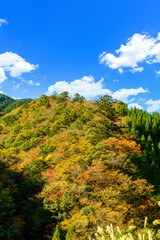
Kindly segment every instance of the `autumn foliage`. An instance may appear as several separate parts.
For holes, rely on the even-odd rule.
[[[1,132],[0,139],[0,155],[2,166],[0,176],[1,183],[0,188],[1,194],[0,209],[2,209],[1,203],[7,205],[0,214],[0,233],[1,239],[55,239],[58,235],[58,239],[86,239],[90,234],[94,233],[99,225],[103,227],[111,224],[118,225],[125,230],[130,224],[135,224],[140,228],[143,224],[144,219],[147,215],[150,223],[159,216],[159,207],[156,201],[154,186],[148,185],[147,178],[142,179],[142,166],[145,161],[143,148],[135,132],[124,129],[124,116],[129,113],[127,107],[121,102],[115,102],[110,96],[105,96],[97,101],[87,101],[77,94],[73,99],[69,98],[68,93],[64,92],[58,96],[54,95],[50,97],[44,95],[39,99],[31,102],[21,107],[0,119]],[[152,143],[148,142],[148,146],[151,148]]]

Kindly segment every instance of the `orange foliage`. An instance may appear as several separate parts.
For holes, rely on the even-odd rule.
[[[8,168],[5,169],[10,170],[13,171],[11,170],[16,170],[16,167],[13,165]]]
[[[50,138],[48,136],[44,136],[44,140],[46,141]]]
[[[135,155],[139,156],[141,155],[140,144],[138,144],[134,141],[132,140],[118,139],[114,137],[112,138],[110,138],[106,140],[103,140],[103,143],[106,149],[106,152],[109,153],[113,153],[117,154],[121,152],[127,153],[130,154],[137,154]]]
[[[101,116],[97,116],[93,118],[95,119],[93,120],[98,121],[102,119],[102,117]]]

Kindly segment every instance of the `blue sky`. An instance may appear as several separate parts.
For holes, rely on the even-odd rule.
[[[21,98],[26,97],[37,98],[44,94],[50,95],[55,90],[59,93],[65,90],[69,91],[71,96],[78,92],[88,99],[94,99],[104,94],[108,94],[129,104],[129,107],[134,106],[145,109],[150,112],[155,111],[160,111],[160,20],[160,13],[159,15],[160,3],[158,0],[120,0],[53,0],[41,1],[34,0],[23,1],[17,0],[13,1],[9,0],[1,2],[0,16],[0,90],[4,93],[12,97]]]

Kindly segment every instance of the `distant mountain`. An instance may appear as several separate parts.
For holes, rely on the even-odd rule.
[[[15,99],[8,96],[4,94],[0,94],[0,112],[3,112],[8,113],[20,106],[26,103],[28,103],[32,101],[32,99],[28,98],[24,99],[26,98],[22,99]]]

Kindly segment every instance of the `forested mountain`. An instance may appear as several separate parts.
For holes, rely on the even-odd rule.
[[[12,111],[12,110],[17,108],[26,103],[28,103],[32,101],[32,99],[14,99],[3,94],[0,94],[0,111],[2,116],[3,114],[3,112],[8,113]]]
[[[117,225],[126,230],[130,225],[143,226],[144,218],[148,216],[150,226],[156,228],[152,225],[152,221],[159,218],[160,209],[157,203],[160,183],[158,174],[159,164],[159,121],[160,117],[158,113],[151,114],[138,110],[128,110],[127,105],[119,101],[115,101],[107,95],[96,101],[87,101],[77,93],[73,99],[69,98],[68,93],[63,91],[59,96],[55,95],[50,97],[43,95],[38,100],[34,100],[14,110],[10,113],[0,118],[0,196],[0,239],[36,239],[58,239],[77,240],[93,239],[98,226],[105,227],[110,224]]]
[[[145,111],[139,110],[134,109],[134,110],[129,111],[128,117],[127,117],[125,122],[126,130],[127,132],[131,132],[135,137],[137,141],[137,142],[141,144],[141,149],[142,153],[141,155],[140,162],[138,158],[138,160],[136,163],[140,171],[142,177],[148,180],[149,183],[154,184],[157,190],[157,192],[160,192],[160,115],[157,113],[150,114]]]

